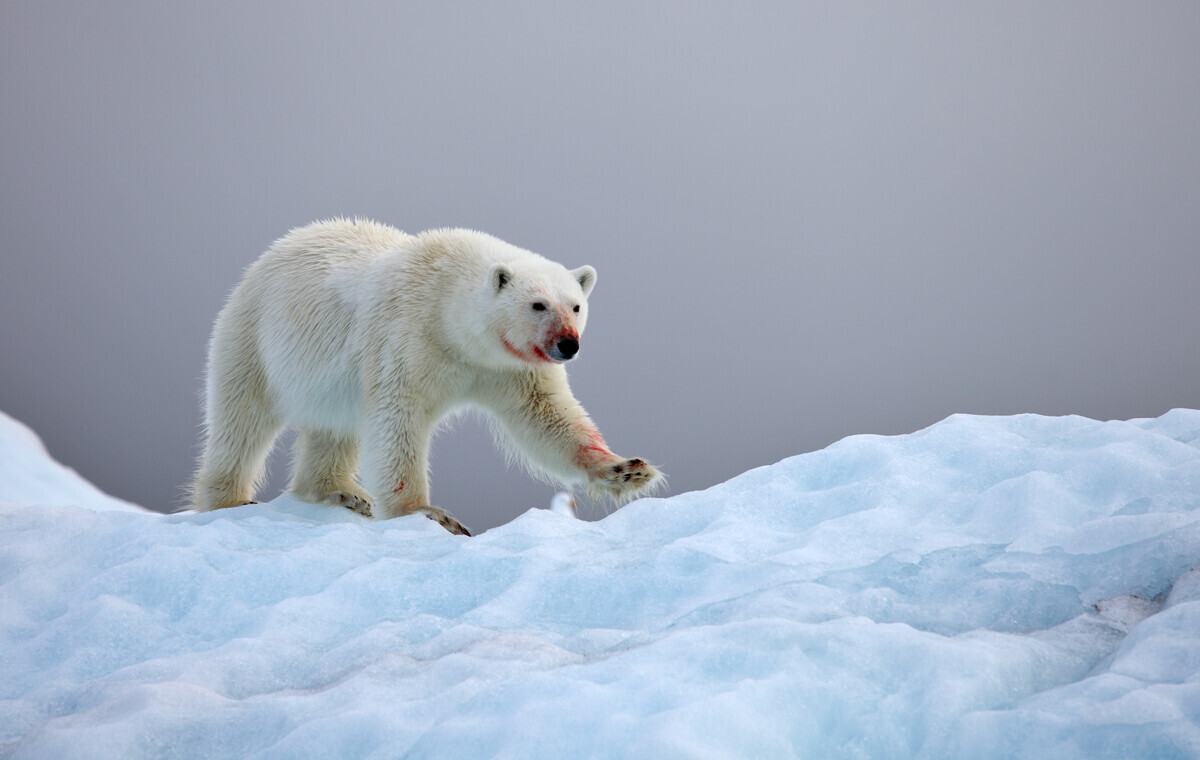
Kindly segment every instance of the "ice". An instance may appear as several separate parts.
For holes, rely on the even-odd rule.
[[[553,496],[550,507],[552,512],[565,516],[574,518],[578,517],[577,510],[577,505],[573,495],[567,492],[558,492]]]
[[[1156,419],[1104,422],[1078,418],[956,416],[909,436],[853,436],[825,449],[756,469],[706,491],[636,502],[595,523],[538,509],[474,538],[453,536],[422,516],[373,523],[345,510],[303,504],[285,495],[270,503],[205,514],[100,513],[71,506],[12,506],[0,514],[0,755],[16,758],[250,757],[977,758],[1200,758],[1200,571],[1200,411],[1176,410]],[[10,435],[0,451],[4,463],[26,455]]]
[[[73,471],[52,459],[38,436],[24,424],[0,412],[0,510],[11,504],[39,504],[72,505],[98,511],[120,511],[145,512],[141,507],[106,494]]]

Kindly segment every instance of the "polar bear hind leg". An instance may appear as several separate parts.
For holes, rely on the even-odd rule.
[[[265,382],[251,371],[228,383],[218,376],[209,388],[209,414],[206,421],[207,439],[193,487],[193,506],[199,512],[253,503],[255,494],[265,475],[266,460],[282,424],[265,398]]]
[[[331,431],[315,430],[301,430],[296,439],[292,481],[288,490],[304,501],[345,507],[371,517],[373,504],[371,497],[355,481],[358,466],[359,442],[355,435],[340,435]]]

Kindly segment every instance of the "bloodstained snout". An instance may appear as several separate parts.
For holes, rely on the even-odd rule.
[[[579,349],[579,343],[578,339],[571,337],[562,337],[550,347],[547,353],[553,359],[557,361],[567,361],[573,358],[577,353]]]

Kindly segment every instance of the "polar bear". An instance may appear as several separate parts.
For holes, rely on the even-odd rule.
[[[486,234],[464,229],[438,229],[412,236],[374,221],[335,219],[292,230],[248,268],[216,320],[210,342],[205,387],[205,443],[191,491],[195,510],[209,510],[251,503],[264,474],[266,457],[284,425],[298,430],[290,491],[305,501],[344,506],[380,519],[422,512],[454,533],[469,534],[460,523],[430,503],[428,473],[429,440],[442,417],[472,404],[489,413],[510,449],[535,475],[567,484],[582,484],[593,497],[624,501],[661,485],[662,474],[646,460],[615,455],[569,389],[564,363],[576,356],[588,314],[587,298],[596,282],[596,271],[588,265],[572,270]]]

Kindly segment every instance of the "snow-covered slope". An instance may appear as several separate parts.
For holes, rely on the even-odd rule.
[[[113,511],[146,512],[142,508],[104,493],[72,470],[55,461],[46,450],[39,437],[25,425],[0,412],[0,504],[0,510],[11,508],[15,505],[44,504],[78,506],[97,511]]]
[[[709,758],[1001,758],[1200,758],[1200,572],[1200,437],[1200,411],[1176,410],[1157,419],[1102,423],[1080,418],[957,416],[915,434],[890,438],[861,436],[748,473],[707,491],[637,502],[594,524],[536,509],[475,539],[452,536],[422,516],[372,523],[344,511],[305,505],[290,499],[215,513],[162,516],[37,506],[0,513],[0,755],[22,758],[249,757],[256,758]]]

